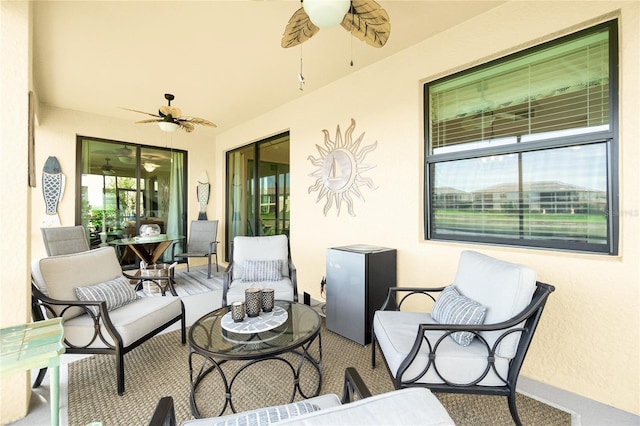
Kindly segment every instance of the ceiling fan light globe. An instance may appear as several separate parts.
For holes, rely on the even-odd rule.
[[[156,170],[159,166],[156,164],[147,162],[143,164],[143,168],[149,173],[151,173]]]
[[[179,129],[179,125],[173,122],[165,121],[158,121],[158,125],[162,131],[169,132],[174,132]]]
[[[313,24],[320,28],[330,28],[340,24],[349,8],[350,4],[350,0],[303,0],[303,7]]]

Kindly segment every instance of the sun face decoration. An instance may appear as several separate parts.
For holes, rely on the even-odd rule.
[[[318,191],[317,203],[324,198],[326,199],[323,211],[325,216],[334,204],[339,214],[343,202],[347,204],[348,211],[351,216],[355,216],[352,195],[365,201],[359,187],[365,185],[373,190],[378,189],[370,178],[365,178],[360,175],[376,166],[363,163],[365,156],[377,147],[377,142],[359,149],[361,143],[364,136],[364,132],[353,142],[352,135],[355,128],[355,120],[351,118],[351,124],[345,133],[344,142],[338,124],[336,132],[335,141],[331,141],[328,130],[324,129],[324,147],[315,144],[320,155],[319,159],[310,155],[308,159],[319,169],[308,175],[317,179],[315,184],[308,189],[308,193]]]

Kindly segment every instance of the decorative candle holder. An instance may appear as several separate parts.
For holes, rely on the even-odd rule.
[[[245,303],[241,301],[236,301],[231,304],[231,312],[232,318],[234,322],[242,322],[245,316]]]
[[[262,289],[262,310],[265,312],[271,312],[274,306],[274,289],[270,288],[264,288],[266,289]]]
[[[245,290],[245,296],[246,312],[248,317],[254,317],[258,316],[261,310],[262,306],[262,291],[257,288],[249,288]]]

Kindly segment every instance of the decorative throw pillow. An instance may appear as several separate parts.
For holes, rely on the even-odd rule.
[[[81,301],[106,301],[107,310],[113,310],[125,305],[137,299],[137,294],[126,278],[121,276],[112,280],[86,287],[75,287],[76,298]],[[96,316],[99,312],[99,307],[94,306],[89,307]]]
[[[280,421],[320,410],[320,406],[304,401],[273,407],[270,407],[234,416],[230,419],[224,421],[210,424],[212,426],[264,426],[276,423]]]
[[[431,314],[432,318],[437,322],[441,324],[451,324],[478,325],[483,323],[486,312],[486,308],[477,302],[460,294],[454,286],[450,285],[443,290],[433,306]],[[455,332],[449,336],[461,346],[468,346],[476,335],[471,332]]]
[[[282,279],[281,268],[282,262],[280,258],[276,260],[245,260],[243,264],[243,272],[242,281],[248,282],[265,281],[278,281]]]

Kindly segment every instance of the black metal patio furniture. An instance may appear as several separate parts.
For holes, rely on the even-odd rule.
[[[273,236],[258,236],[254,237],[236,236],[233,241],[229,263],[223,278],[223,289],[222,304],[225,306],[235,301],[244,300],[246,289],[250,287],[265,288],[273,288],[275,292],[275,299],[298,302],[297,273],[291,257],[288,237],[284,235],[275,235]]]
[[[90,250],[89,243],[83,226],[69,226],[65,227],[46,227],[41,229],[44,245],[48,256],[52,256],[75,253]]]
[[[116,357],[117,395],[123,395],[125,388],[124,355],[178,321],[180,323],[182,345],[186,344],[185,311],[183,302],[177,297],[138,297],[130,281],[132,277],[124,276],[113,247],[104,247],[88,251],[65,255],[47,257],[34,261],[32,265],[32,310],[35,321],[59,317],[63,318],[65,353],[76,354],[110,354]],[[33,386],[38,388],[47,370],[42,368]]]
[[[189,271],[189,258],[194,257],[207,257],[208,267],[208,273],[207,278],[211,278],[211,257],[215,255],[216,271],[219,271],[217,249],[218,240],[217,242],[218,220],[193,220],[190,225],[189,238],[183,252],[176,252],[176,248],[179,244],[172,245],[172,261],[179,259],[186,259],[187,265],[187,271]]]
[[[516,406],[516,382],[548,297],[554,290],[553,286],[536,281],[536,272],[525,266],[502,261],[473,251],[462,251],[455,280],[451,286],[431,288],[407,287],[391,287],[383,307],[375,313],[372,331],[372,366],[375,367],[375,346],[379,346],[395,388],[424,387],[437,392],[506,396],[512,418],[517,425],[521,425]],[[422,312],[408,312],[406,306],[415,301],[406,302],[411,295],[422,299]]]

